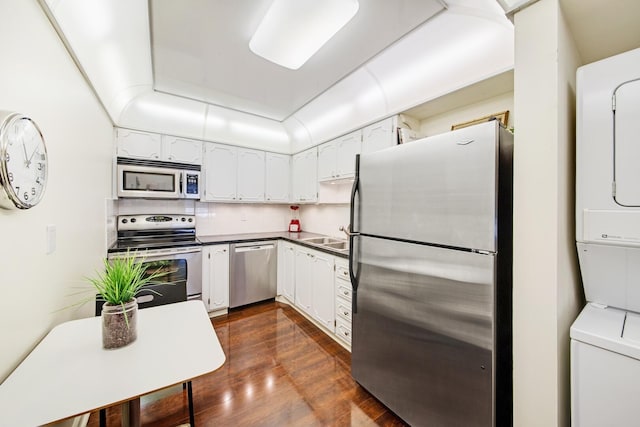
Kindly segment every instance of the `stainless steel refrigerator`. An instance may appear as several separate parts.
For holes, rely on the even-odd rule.
[[[352,374],[356,381],[412,426],[507,426],[512,424],[512,173],[513,136],[495,120],[357,157],[351,207],[350,268],[353,292]]]

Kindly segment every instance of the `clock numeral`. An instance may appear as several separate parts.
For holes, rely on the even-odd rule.
[[[29,194],[26,192],[24,192],[23,197],[25,201],[29,199]]]
[[[40,172],[43,168],[43,163],[38,163],[38,168],[37,168]]]
[[[36,195],[36,191],[35,187],[32,187],[31,191],[31,195],[34,196]]]
[[[13,182],[13,173],[11,172],[9,172],[8,176],[9,182]]]
[[[18,185],[16,188],[15,186],[16,195],[18,195],[20,191],[20,187]]]
[[[41,185],[41,183],[40,178],[36,178],[36,181],[35,182],[40,185]]]
[[[7,152],[5,156],[5,161],[8,162],[10,161],[10,154]]]

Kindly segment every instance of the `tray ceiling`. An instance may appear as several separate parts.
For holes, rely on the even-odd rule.
[[[247,44],[270,5],[272,0],[149,0],[154,90],[173,95],[193,99],[279,121],[284,120],[389,46],[443,10],[443,4],[436,0],[360,0],[360,8],[356,16],[308,61],[299,70],[291,70],[272,63],[252,53]]]

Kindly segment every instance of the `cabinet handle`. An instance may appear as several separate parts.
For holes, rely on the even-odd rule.
[[[343,309],[343,314],[346,316],[350,315],[349,314],[349,312],[348,311],[344,311]]]
[[[346,276],[348,276],[348,272],[347,271],[343,271],[343,275]]]
[[[343,331],[343,335],[346,335],[344,336],[349,337],[349,335],[350,335],[348,331]]]
[[[347,296],[349,295],[349,292],[347,291],[343,291],[343,294]]]

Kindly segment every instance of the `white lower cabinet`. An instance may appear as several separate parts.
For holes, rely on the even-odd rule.
[[[209,311],[213,311],[228,308],[229,304],[229,244],[222,244],[220,245],[203,246],[202,254],[203,256],[203,272],[202,276],[203,292],[203,300]]]
[[[336,336],[351,346],[352,328],[352,289],[348,269],[348,261],[340,258],[336,258],[335,281],[335,301],[336,327],[335,332]]]
[[[295,258],[296,258],[294,245],[285,241],[280,241],[278,244],[278,272],[277,276],[278,284],[278,294],[286,298],[290,303],[295,304]]]
[[[295,245],[295,305],[332,332],[335,330],[335,320],[334,267],[334,257],[325,253]]]
[[[300,246],[295,246],[295,305],[308,314],[311,315],[311,302],[312,288],[311,284],[312,278],[312,259],[308,249]]]
[[[335,315],[334,272],[334,257],[324,253],[314,251],[313,255],[312,282],[312,316],[333,333],[335,329]]]

